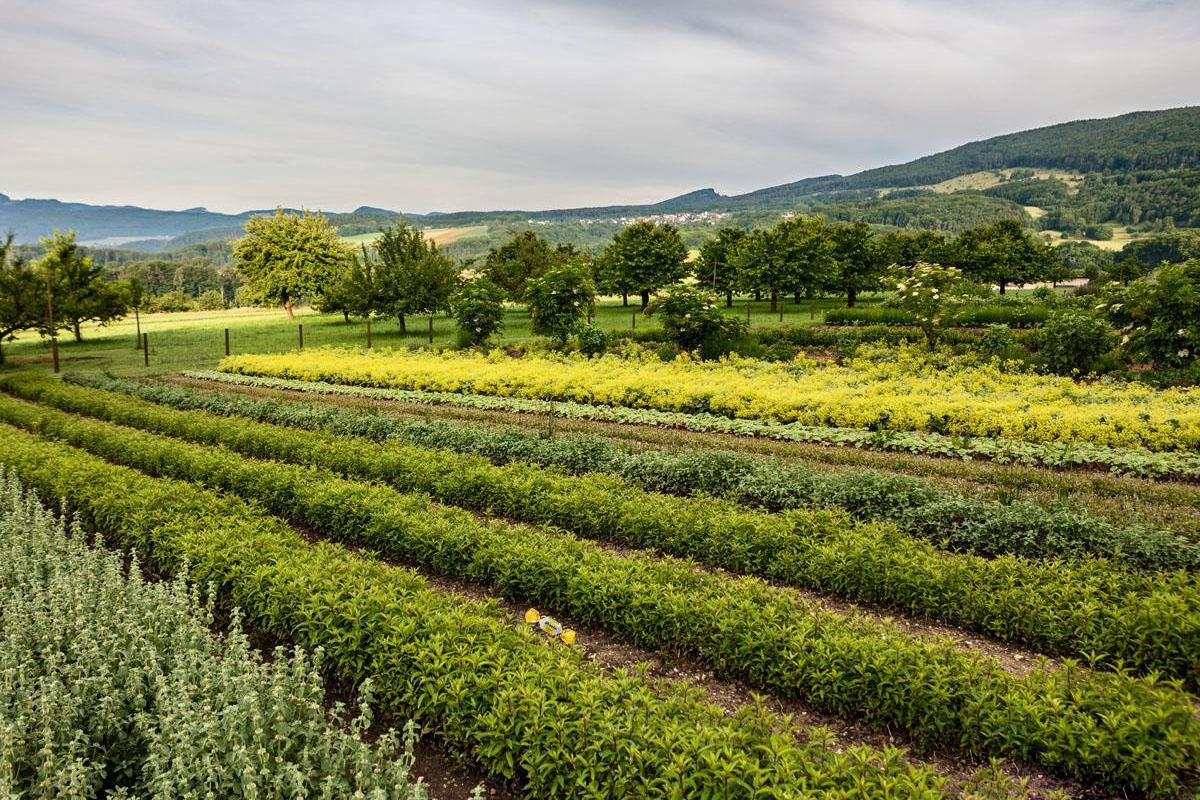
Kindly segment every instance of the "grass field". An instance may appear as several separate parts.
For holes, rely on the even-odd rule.
[[[231,352],[281,352],[298,347],[301,324],[306,348],[331,345],[366,346],[366,323],[358,319],[347,323],[339,314],[320,314],[307,308],[297,308],[295,320],[288,320],[283,309],[247,308],[208,312],[184,312],[141,315],[139,328],[150,336],[150,372],[214,366],[224,354],[224,330],[229,328]],[[131,317],[106,326],[85,325],[83,343],[60,338],[60,357],[65,369],[108,369],[134,373],[147,371],[135,340],[138,325]],[[728,313],[745,319],[748,304],[752,326],[821,324],[824,310],[844,304],[834,298],[798,305],[783,301],[783,324],[778,313],[770,313],[768,302],[740,299]],[[597,302],[595,324],[615,336],[632,329],[657,329],[661,327],[656,317],[643,315],[635,305],[624,307],[618,299]],[[401,336],[396,319],[372,323],[372,344],[380,348],[429,345],[429,317],[408,318],[408,333]],[[4,345],[5,354],[18,364],[49,364],[49,343],[29,332]],[[497,344],[530,342],[534,337],[526,310],[511,305],[506,311],[503,333],[495,339]],[[433,345],[440,348],[454,344],[455,320],[439,314],[433,318]]]
[[[459,240],[487,235],[488,225],[476,225],[444,228],[427,228],[423,229],[425,237],[440,245],[444,245]],[[366,233],[342,237],[343,241],[359,244],[369,244],[379,237],[379,233]]]

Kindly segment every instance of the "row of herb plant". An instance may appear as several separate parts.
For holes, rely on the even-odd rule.
[[[355,477],[383,481],[402,491],[426,493],[441,501],[472,509],[566,528],[582,536],[693,558],[709,565],[934,618],[1057,654],[1084,656],[1098,666],[1123,665],[1200,685],[1200,578],[1187,572],[1142,573],[1106,560],[1038,561],[1016,556],[987,558],[943,551],[886,526],[855,523],[835,512],[796,510],[774,515],[742,509],[727,501],[707,498],[680,498],[643,491],[606,474],[576,477],[519,463],[499,468],[478,457],[419,448],[392,442],[377,446],[352,438],[249,421],[231,426],[227,419],[198,412],[183,412],[129,397],[61,383],[28,373],[0,377],[0,388],[68,410],[203,443],[226,446],[245,455],[315,466]],[[0,403],[0,416],[30,427],[69,422],[71,418],[8,401]]]
[[[1100,468],[1115,474],[1162,478],[1200,478],[1200,453],[1160,452],[1085,444],[1035,443],[989,437],[967,437],[906,431],[870,430],[788,424],[746,419],[735,419],[707,413],[686,413],[496,396],[379,388],[315,381],[216,372],[184,370],[183,376],[238,385],[387,400],[424,405],[448,405],[470,408],[505,411],[735,435],[962,459],[975,459],[1058,468]]]
[[[1152,775],[1166,770],[1184,777],[1199,765],[1200,751],[1187,742],[1200,741],[1200,723],[1192,714],[1191,698],[1171,685],[1114,672],[1095,672],[1072,665],[1014,676],[992,661],[940,639],[912,639],[888,623],[828,612],[788,591],[753,580],[703,572],[692,562],[619,554],[556,532],[485,522],[459,510],[438,508],[419,495],[403,495],[387,487],[341,479],[324,470],[242,458],[222,448],[195,445],[3,399],[0,414],[18,424],[157,474],[203,482],[239,493],[296,522],[361,547],[447,575],[480,582],[511,598],[566,612],[586,624],[600,626],[637,645],[680,650],[705,657],[719,673],[742,677],[753,685],[838,713],[905,730],[919,743],[959,745],[971,753],[1026,758],[1113,789],[1154,791]]]
[[[536,636],[506,618],[496,605],[432,590],[419,575],[326,543],[308,544],[282,520],[268,516],[251,503],[178,481],[150,477],[60,444],[38,440],[15,429],[5,429],[0,459],[45,499],[66,504],[78,518],[137,550],[154,569],[169,572],[188,566],[195,581],[218,586],[255,629],[324,651],[326,668],[341,679],[356,683],[370,678],[383,707],[435,729],[445,742],[469,752],[490,773],[519,782],[518,795],[527,798],[750,798],[772,800],[802,796],[839,798],[937,797],[946,789],[944,777],[902,758],[899,750],[856,747],[840,754],[813,728],[808,743],[797,741],[783,719],[753,706],[730,718],[687,685],[658,686],[628,672],[600,670],[577,651]],[[1167,794],[1180,785],[1178,776],[1162,774],[1153,791]]]
[[[372,724],[369,687],[364,687],[362,709],[345,730],[346,709],[337,702],[327,714],[320,655],[277,648],[267,661],[250,645],[235,616],[227,634],[213,635],[213,610],[185,580],[158,582],[144,580],[135,560],[127,571],[121,555],[86,545],[80,529],[70,531],[6,470],[0,472],[0,786],[20,797],[301,797],[325,800],[417,800],[428,795],[411,774],[414,729],[409,727],[403,740],[390,730],[370,744],[362,736]]]
[[[1073,558],[1088,555],[1104,556],[1145,571],[1200,568],[1200,548],[1169,531],[1146,525],[1118,525],[1060,504],[1048,509],[1027,499],[1008,503],[971,498],[936,487],[919,478],[862,470],[831,472],[719,450],[680,453],[619,447],[600,437],[548,437],[539,432],[407,419],[273,399],[259,400],[183,387],[117,379],[96,374],[68,376],[68,382],[112,392],[118,392],[175,408],[241,417],[307,430],[365,437],[377,442],[393,441],[481,456],[498,466],[519,462],[560,469],[571,474],[608,473],[630,481],[647,490],[682,496],[709,495],[772,511],[808,508],[842,509],[856,520],[894,523],[903,531],[947,549],[987,556],[1017,554],[1035,558]]]

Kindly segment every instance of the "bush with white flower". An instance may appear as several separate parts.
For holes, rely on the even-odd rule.
[[[889,269],[889,276],[897,294],[896,304],[913,315],[924,334],[931,349],[936,342],[944,321],[948,318],[950,309],[961,302],[959,290],[963,282],[961,269],[919,261],[911,266],[892,265]]]
[[[1158,368],[1185,368],[1195,363],[1200,352],[1200,259],[1193,259],[1181,264],[1165,264],[1148,276],[1132,282],[1126,288],[1114,283],[1107,287],[1097,310],[1107,315],[1121,333],[1122,348],[1129,357],[1147,362]]]
[[[654,299],[647,309],[647,313],[661,317],[665,337],[668,342],[686,351],[699,351],[703,357],[710,358],[727,353],[735,338],[744,330],[745,323],[739,318],[725,316],[720,309],[717,295],[711,291],[697,285],[681,282],[667,287]]]

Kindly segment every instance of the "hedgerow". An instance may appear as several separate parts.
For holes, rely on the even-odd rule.
[[[421,496],[403,495],[385,487],[340,479],[323,470],[241,458],[219,448],[206,448],[4,399],[0,403],[5,418],[139,468],[231,489],[305,525],[360,546],[448,575],[480,581],[511,598],[569,612],[582,623],[604,627],[637,645],[678,649],[704,656],[719,672],[742,677],[755,685],[832,711],[903,729],[919,742],[961,745],[969,752],[1037,759],[1051,768],[1113,786],[1151,787],[1164,767],[1185,777],[1199,755],[1188,741],[1200,735],[1200,721],[1193,718],[1190,699],[1167,684],[1068,665],[1062,670],[1036,670],[1017,678],[987,659],[961,650],[946,640],[912,640],[887,623],[825,612],[789,592],[752,580],[699,572],[692,562],[617,554],[559,533],[483,522],[463,511],[436,508]],[[209,423],[246,432],[258,425],[231,426],[216,418]],[[1130,739],[1142,743],[1135,755],[1124,750]]]
[[[410,727],[403,740],[390,730],[370,744],[362,737],[372,723],[367,686],[360,712],[344,730],[345,707],[336,702],[327,715],[319,655],[276,648],[268,662],[249,644],[235,616],[226,634],[212,635],[213,610],[186,581],[144,581],[135,560],[126,572],[121,554],[88,547],[78,529],[70,532],[5,470],[0,470],[0,792],[6,797],[84,798],[181,797],[417,800],[428,795],[411,776],[413,732]]]
[[[856,520],[893,522],[903,531],[946,548],[988,556],[1011,553],[1037,558],[1101,555],[1144,570],[1197,569],[1200,565],[1200,549],[1170,532],[1144,525],[1117,525],[1059,504],[1049,509],[1029,500],[1006,503],[976,499],[939,489],[918,478],[862,470],[830,472],[725,451],[675,452],[621,448],[600,437],[548,437],[534,432],[399,418],[277,400],[257,400],[174,386],[115,379],[86,373],[65,378],[68,382],[137,397],[176,408],[251,419],[308,430],[366,437],[378,442],[393,441],[481,456],[498,465],[526,462],[578,475],[600,472],[616,475],[651,491],[684,496],[710,495],[773,511],[813,507],[845,510]]]
[[[306,544],[284,521],[264,515],[252,504],[179,481],[151,478],[59,444],[38,441],[14,429],[6,429],[0,459],[41,496],[67,504],[80,519],[134,548],[159,571],[179,570],[188,562],[194,581],[217,586],[256,629],[325,651],[325,666],[340,678],[356,683],[370,678],[384,707],[434,728],[444,741],[468,751],[491,774],[519,781],[518,796],[529,798],[749,798],[775,800],[798,797],[875,798],[889,795],[936,799],[947,782],[930,769],[904,760],[895,748],[876,750],[856,746],[837,753],[816,728],[807,744],[796,740],[785,721],[753,706],[729,718],[686,686],[657,686],[624,671],[601,671],[576,650],[541,639],[506,619],[493,603],[474,601],[430,589],[420,575],[324,544]],[[1178,776],[1160,775],[1155,789],[1167,794],[1180,785]]]
[[[667,364],[655,357],[510,357],[505,353],[361,351],[326,349],[269,355],[243,354],[225,358],[219,367],[224,371],[339,382],[378,387],[511,396],[692,413],[705,412],[728,417],[889,431],[922,431],[957,436],[989,436],[1033,442],[1086,443],[1115,447],[1140,447],[1155,451],[1200,450],[1200,396],[1183,389],[1155,390],[1140,384],[1116,382],[1079,384],[1070,379],[1013,371],[1003,364],[930,355],[915,348],[862,348],[854,358],[839,367],[808,362],[772,363],[732,357],[718,362],[699,362],[681,357]]]
[[[859,525],[830,512],[796,510],[774,515],[749,512],[723,501],[700,498],[686,500],[640,491],[606,475],[575,478],[524,465],[498,468],[479,458],[391,444],[367,448],[361,441],[247,421],[232,426],[223,418],[170,409],[134,399],[35,379],[6,378],[1,381],[12,391],[74,411],[205,443],[225,445],[246,455],[318,466],[351,476],[383,481],[403,491],[417,491],[476,510],[559,524],[583,536],[614,541],[622,545],[655,549],[718,567],[928,616],[1056,653],[1085,656],[1098,665],[1126,665],[1200,684],[1200,578],[1187,572],[1139,573],[1105,560],[1034,561],[1010,555],[990,559],[942,551],[886,526]],[[38,430],[87,431],[86,424],[61,413],[0,400],[0,417]],[[151,439],[147,451],[176,453],[181,462],[200,457],[203,449]],[[144,460],[148,456],[121,446],[113,457]],[[221,470],[210,463],[200,475]]]
[[[1097,467],[1113,473],[1146,477],[1200,477],[1200,453],[1152,452],[1142,449],[1114,448],[1083,444],[1033,443],[994,437],[965,437],[915,432],[822,427],[729,418],[705,413],[686,413],[461,393],[378,388],[326,382],[207,371],[184,370],[181,374],[188,377],[224,383],[355,397],[376,398],[416,404],[440,405],[556,416],[560,417],[768,438],[778,440],[955,458],[1052,467]]]

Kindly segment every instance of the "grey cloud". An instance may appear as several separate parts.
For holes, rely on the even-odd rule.
[[[728,194],[828,172],[846,172],[907,159],[990,135],[1070,119],[1197,103],[1190,76],[1200,74],[1200,6],[1190,2],[953,2],[949,0],[837,0],[722,2],[715,0],[536,0],[378,3],[152,2],[145,0],[18,0],[5,12],[9,45],[0,52],[0,96],[6,109],[0,143],[6,156],[2,191],[10,195],[228,210],[285,204],[338,209],[367,204],[412,210],[535,207],[650,201],[708,185]]]

